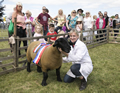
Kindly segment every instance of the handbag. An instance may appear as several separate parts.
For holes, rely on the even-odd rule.
[[[14,32],[14,25],[11,19],[8,29],[9,33],[11,36]]]

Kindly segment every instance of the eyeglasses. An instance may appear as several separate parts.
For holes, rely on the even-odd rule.
[[[45,10],[47,9],[42,9]]]
[[[99,15],[102,16],[104,15]]]
[[[77,12],[72,12],[75,13]]]
[[[28,14],[27,12],[26,14]]]
[[[103,14],[106,15],[108,14]]]

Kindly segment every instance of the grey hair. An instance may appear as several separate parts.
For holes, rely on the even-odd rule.
[[[69,35],[73,33],[74,31],[78,37],[79,35],[78,31],[74,28],[69,32]]]

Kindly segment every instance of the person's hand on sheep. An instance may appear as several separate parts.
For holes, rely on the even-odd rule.
[[[62,50],[62,49],[58,47],[58,50],[66,56],[68,57],[68,53],[67,53],[63,51]]]

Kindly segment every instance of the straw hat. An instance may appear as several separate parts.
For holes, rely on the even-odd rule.
[[[78,18],[77,21],[82,21],[81,18]]]

